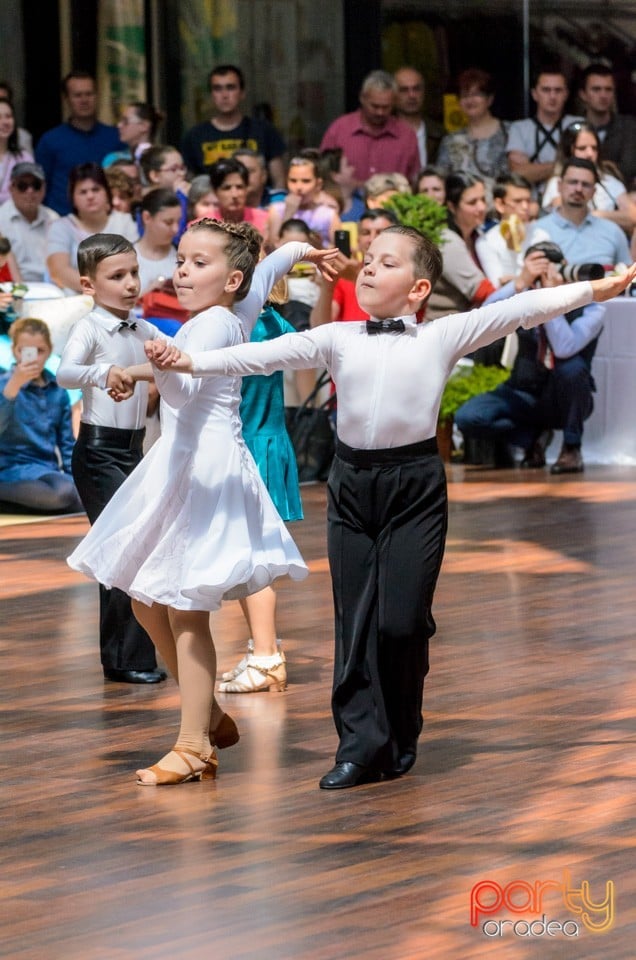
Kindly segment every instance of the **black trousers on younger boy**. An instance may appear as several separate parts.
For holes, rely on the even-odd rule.
[[[127,430],[82,423],[72,457],[73,477],[89,520],[93,524],[111,498],[141,460],[144,430]],[[105,674],[131,671],[145,673],[157,671],[155,648],[150,638],[134,617],[129,596],[117,588],[109,590],[100,584],[100,641],[101,661]]]
[[[447,497],[445,471],[434,439],[388,450],[354,450],[339,441],[328,484],[328,547],[335,606],[335,655],[332,710],[340,741],[335,763],[349,762],[388,774],[403,772],[414,762],[422,721],[423,682],[428,670],[428,640],[436,632],[431,607],[444,549],[447,524]]]

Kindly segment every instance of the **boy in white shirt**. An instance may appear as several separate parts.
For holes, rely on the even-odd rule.
[[[143,320],[136,319],[132,311],[139,296],[139,271],[136,253],[130,242],[117,234],[95,234],[79,243],[78,266],[83,291],[94,298],[94,310],[75,325],[65,346],[56,376],[61,386],[82,389],[83,405],[79,434],[72,456],[73,477],[90,522],[94,523],[104,507],[141,459],[149,386],[143,383],[132,398],[119,404],[113,402],[108,392],[124,387],[123,367],[145,360],[143,342],[161,335],[158,329]],[[100,584],[100,644],[102,664],[106,680],[133,683],[158,683],[167,676],[157,665],[154,644],[132,614],[130,598],[118,589],[109,590]]]
[[[522,326],[530,327],[594,300],[605,300],[620,293],[636,274],[636,264],[622,277],[524,293],[482,308],[417,325],[416,315],[443,269],[440,251],[415,229],[398,225],[387,228],[370,245],[355,286],[359,304],[372,317],[371,321],[326,324],[302,333],[289,334],[268,343],[248,344],[189,356],[183,352],[175,362],[174,349],[157,342],[145,344],[147,357],[160,368],[192,372],[193,376],[267,374],[284,367],[299,369],[327,366],[336,384],[338,399],[338,436],[336,454],[328,483],[328,547],[334,594],[336,643],[332,708],[340,741],[334,767],[320,780],[321,789],[341,789],[406,773],[414,764],[422,720],[423,681],[428,670],[428,641],[436,629],[431,605],[443,554],[447,521],[446,473],[437,452],[436,425],[442,390],[458,358]]]

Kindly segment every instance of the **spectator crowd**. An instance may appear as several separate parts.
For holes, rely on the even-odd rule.
[[[6,371],[0,405],[0,456],[5,468],[0,501],[26,490],[32,497],[13,502],[44,508],[60,496],[60,509],[77,509],[77,497],[52,474],[67,472],[70,412],[45,363],[53,350],[50,336],[39,326],[8,330],[17,313],[15,291],[20,284],[50,283],[67,297],[83,292],[76,259],[80,242],[97,233],[117,233],[134,243],[140,265],[141,309],[146,317],[183,321],[171,283],[176,244],[189,222],[205,217],[252,224],[262,235],[265,252],[290,239],[342,250],[341,276],[330,284],[309,264],[297,264],[288,278],[288,300],[279,310],[297,331],[323,323],[367,318],[355,298],[354,280],[373,237],[398,220],[390,201],[394,195],[424,195],[447,212],[440,240],[444,268],[424,310],[427,321],[507,297],[530,287],[561,284],[579,264],[596,276],[636,257],[636,118],[619,112],[612,69],[594,62],[583,71],[576,91],[558,67],[541,69],[532,81],[533,116],[508,121],[493,114],[496,94],[493,78],[482,69],[468,67],[457,76],[455,89],[465,125],[449,132],[425,114],[425,84],[421,72],[406,64],[393,74],[375,69],[361,83],[358,108],[332,120],[319,144],[305,146],[292,157],[272,120],[248,114],[244,73],[234,64],[219,64],[209,72],[210,118],[185,132],[180,145],[161,143],[162,115],[151,103],[123,103],[116,127],[98,121],[96,80],[82,71],[72,71],[62,82],[66,119],[33,141],[16,122],[11,85],[0,81],[0,296],[4,349],[0,364]],[[525,333],[517,345],[510,381],[487,397],[475,398],[455,418],[465,437],[493,438],[497,463],[508,464],[516,446],[526,467],[543,467],[552,430],[563,430],[563,446],[552,472],[580,473],[583,425],[593,406],[592,358],[603,320],[603,309],[593,305]],[[49,396],[57,403],[50,430],[19,424]],[[317,375],[302,370],[287,386],[297,405],[312,393]],[[498,344],[472,360],[500,364],[505,344]],[[23,348],[36,346],[37,359],[21,360]],[[57,443],[58,461],[50,460]]]

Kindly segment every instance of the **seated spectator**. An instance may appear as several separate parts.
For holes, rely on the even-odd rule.
[[[417,138],[410,124],[392,115],[396,102],[397,85],[392,75],[382,70],[374,70],[365,77],[360,90],[359,109],[336,118],[327,129],[320,144],[320,151],[340,147],[354,167],[357,184],[361,186],[373,174],[388,171],[400,172],[411,182],[421,165]]]
[[[561,202],[558,209],[537,221],[529,228],[526,240],[526,248],[543,240],[550,240],[559,245],[568,264],[597,263],[609,268],[621,263],[626,265],[631,261],[626,235],[615,223],[592,215],[589,210],[589,204],[596,190],[598,175],[595,164],[583,158],[572,157],[565,160],[558,188]]]
[[[91,163],[101,164],[103,157],[110,152],[121,149],[118,132],[114,126],[103,124],[97,120],[97,91],[94,77],[82,71],[74,71],[66,75],[62,82],[62,91],[69,113],[67,121],[45,132],[38,141],[36,148],[36,161],[44,168],[47,186],[45,203],[61,215],[72,212],[68,194],[68,183],[71,170],[80,164]]]
[[[561,201],[558,185],[564,161],[572,157],[579,157],[590,161],[596,166],[597,180],[594,194],[588,205],[592,215],[608,219],[619,225],[630,237],[636,223],[636,204],[627,192],[618,169],[613,163],[604,161],[601,155],[601,146],[598,134],[592,125],[585,121],[577,121],[562,132],[556,159],[554,171],[555,175],[548,181],[542,200],[542,205],[545,210],[558,209]]]
[[[182,151],[188,167],[193,175],[205,173],[211,165],[220,159],[229,159],[238,148],[248,147],[265,156],[270,180],[275,187],[282,188],[284,181],[284,165],[285,143],[276,128],[266,118],[244,115],[243,108],[246,93],[244,73],[235,64],[219,64],[208,74],[212,105],[212,115],[210,120],[198,124],[185,133],[182,144]]]
[[[0,208],[0,232],[10,241],[12,251],[17,263],[18,271],[17,277],[26,282],[41,282],[45,281],[46,265],[46,249],[48,230],[51,223],[58,218],[58,214],[42,204],[46,187],[43,169],[37,164],[30,162],[24,162],[13,167],[9,187],[10,197]]]
[[[210,166],[209,173],[210,183],[216,197],[216,206],[211,214],[212,218],[237,223],[242,221],[252,224],[265,238],[268,219],[268,212],[259,208],[248,207],[246,203],[249,175],[247,169],[241,161],[231,158],[218,160]]]
[[[466,311],[495,299],[502,299],[526,288],[534,282],[538,266],[533,263],[526,265],[513,282],[498,290],[483,272],[476,250],[476,242],[482,231],[487,207],[484,182],[469,174],[451,174],[446,181],[446,190],[448,214],[448,226],[444,229],[442,237],[443,273],[429,297],[426,314],[428,320],[449,314]],[[501,348],[491,344],[486,353],[478,358],[484,363],[489,357],[491,362],[498,362],[497,350]]]
[[[134,242],[138,237],[138,230],[131,215],[113,210],[111,191],[104,172],[100,165],[95,163],[84,163],[72,169],[69,180],[69,193],[73,212],[51,223],[48,236],[46,265],[51,280],[70,294],[82,292],[77,264],[77,250],[81,241],[92,234],[105,232],[119,234]]]
[[[20,148],[18,141],[18,134],[14,111],[11,101],[5,98],[0,98],[0,204],[4,203],[10,195],[11,172],[17,164],[33,160],[32,154]]]
[[[0,500],[38,511],[70,513],[84,512],[71,475],[71,458],[74,440],[71,424],[71,411],[67,392],[58,386],[53,375],[43,368],[52,350],[50,335],[46,324],[38,320],[25,318],[17,320],[11,327],[10,334],[16,363],[10,371],[0,375]]]
[[[166,287],[172,287],[172,277],[176,266],[177,256],[173,242],[178,233],[181,216],[181,208],[179,200],[175,193],[169,190],[158,188],[147,193],[141,202],[140,213],[143,226],[143,235],[135,244],[139,265],[140,293],[141,297],[151,290]]]
[[[111,172],[120,171],[126,174],[133,188],[133,199],[132,204],[133,208],[140,203],[143,195],[142,176],[141,167],[133,160],[129,158],[121,158],[115,160],[105,168],[107,173]]]
[[[119,167],[110,166],[105,171],[105,176],[111,191],[112,203],[113,209],[120,212],[130,214],[132,210],[135,199],[135,184],[128,175]]]
[[[636,117],[628,113],[619,113],[616,98],[616,85],[612,71],[608,66],[597,62],[589,64],[582,72],[578,94],[584,106],[585,119],[595,128],[602,145],[602,152],[605,160],[613,162],[620,170],[621,178],[626,184],[629,191],[636,191]]]
[[[285,199],[286,191],[282,186],[278,188],[268,185],[268,172],[265,156],[257,151],[248,147],[241,147],[232,154],[234,158],[240,160],[247,169],[249,174],[247,200],[247,206],[261,208],[267,208],[273,202]]]
[[[364,183],[363,194],[366,204],[366,209],[377,209],[382,208],[387,200],[399,193],[412,194],[411,186],[405,176],[398,173],[382,173],[373,175]]]
[[[455,414],[455,423],[465,438],[484,438],[496,440],[496,465],[512,466],[510,445],[524,448],[525,454],[522,466],[528,468],[545,467],[545,454],[555,428],[563,431],[563,445],[558,458],[551,468],[553,474],[582,473],[584,466],[581,451],[584,423],[592,412],[594,383],[591,371],[592,360],[603,323],[605,305],[594,303],[558,317],[539,327],[517,330],[518,350],[509,380],[489,392],[469,399]],[[541,286],[550,286],[563,282],[553,264],[540,278]]]
[[[581,118],[563,112],[569,93],[566,78],[559,69],[548,68],[539,70],[531,90],[531,95],[536,105],[535,116],[512,122],[509,131],[507,149],[510,170],[526,178],[533,186],[533,199],[540,199],[546,182],[552,174],[561,131]]]
[[[441,205],[445,204],[446,200],[445,177],[441,170],[435,166],[426,166],[417,174],[415,193],[427,195],[433,199]]]
[[[218,211],[216,196],[213,189],[209,175],[203,174],[193,178],[188,195],[188,224],[194,220],[206,217],[214,218]]]
[[[121,142],[125,145],[126,149],[122,151],[112,151],[103,158],[102,165],[106,170],[116,159],[130,159],[138,162],[142,154],[153,145],[163,117],[151,104],[140,102],[134,102],[123,107],[117,126]]]
[[[454,133],[450,133],[443,137],[438,153],[436,164],[445,175],[455,172],[469,173],[479,178],[486,186],[487,202],[491,201],[492,187],[496,178],[508,170],[506,147],[508,135],[508,125],[491,114],[491,108],[494,98],[494,83],[491,75],[480,69],[468,69],[459,74],[457,81],[460,106],[467,119],[466,127]]]
[[[179,199],[182,211],[179,233],[179,238],[186,228],[188,220],[187,215],[187,207],[190,184],[186,176],[186,167],[182,157],[177,149],[169,145],[152,146],[142,154],[139,162],[147,189],[162,188],[174,191]],[[140,221],[139,225],[141,234],[143,228]]]
[[[287,176],[287,198],[283,201],[274,203],[269,207],[267,232],[268,244],[271,249],[277,245],[282,224],[290,219],[302,219],[311,231],[315,232],[319,237],[323,246],[333,246],[335,231],[340,228],[339,216],[332,206],[319,202],[323,184],[319,171],[319,154],[315,151],[305,151],[290,161]]]
[[[321,151],[319,159],[320,170],[323,181],[323,189],[332,192],[341,199],[340,222],[357,222],[365,208],[364,202],[360,197],[356,189],[355,167],[349,162],[342,148],[337,147]]]
[[[18,142],[18,146],[19,150],[33,156],[33,141],[30,132],[20,127],[17,128]],[[15,110],[13,87],[5,80],[0,80],[0,99],[4,99],[8,100]]]
[[[518,174],[507,173],[497,178],[493,192],[493,203],[498,221],[476,239],[476,253],[483,271],[491,283],[496,287],[503,285],[516,276],[522,266],[523,258],[521,254],[529,221],[532,202],[532,192],[530,183]]]

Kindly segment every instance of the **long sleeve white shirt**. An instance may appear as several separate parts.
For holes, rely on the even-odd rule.
[[[112,366],[126,367],[146,362],[144,340],[166,337],[155,326],[130,314],[130,322],[136,323],[136,329],[120,329],[121,319],[101,307],[96,307],[91,313],[79,320],[70,333],[56,375],[59,384],[66,388],[81,388],[83,401],[81,421],[89,424],[124,429],[139,429],[145,425],[148,391],[148,383],[139,383],[132,398],[115,404],[106,391],[107,374]]]
[[[192,354],[194,376],[266,374],[285,367],[299,369],[326,366],[334,379],[338,396],[338,437],[353,448],[372,449],[390,448],[422,441],[435,436],[439,405],[444,386],[456,362],[463,356],[513,331],[519,326],[530,328],[592,301],[592,287],[585,282],[560,287],[530,291],[484,307],[417,325],[414,316],[402,317],[407,330],[399,334],[384,333],[368,335],[365,323],[329,324],[302,333],[288,334],[269,342],[243,344],[225,349]]]

